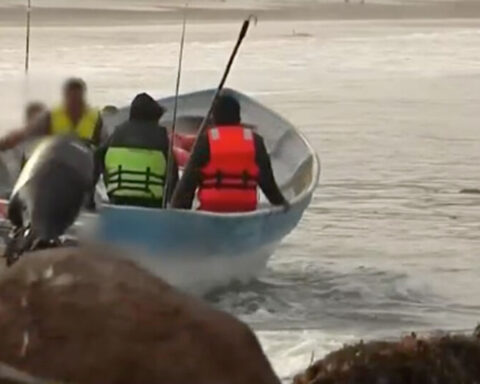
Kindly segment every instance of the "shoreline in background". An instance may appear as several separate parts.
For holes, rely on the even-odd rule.
[[[229,6],[214,8],[210,6],[202,6],[188,7],[189,19],[193,22],[239,20],[250,14],[254,14],[261,20],[277,20],[281,21],[296,20],[389,20],[416,19],[445,19],[449,18],[464,19],[480,18],[480,1],[463,1],[457,2],[409,4],[404,5],[392,4],[370,4],[353,3],[332,3],[274,6],[259,8],[246,3],[244,9],[240,6],[236,8]],[[136,9],[43,7],[34,8],[32,22],[37,26],[51,26],[82,25],[103,26],[108,19],[108,26],[114,26],[148,24],[156,24],[160,21],[167,22],[181,20],[184,8],[166,3],[155,9]],[[21,7],[0,7],[0,26],[17,26],[25,23],[25,9]]]

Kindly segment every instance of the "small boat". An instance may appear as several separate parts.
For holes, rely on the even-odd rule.
[[[315,151],[294,126],[269,109],[243,94],[233,90],[224,90],[237,98],[241,105],[243,123],[252,127],[263,136],[271,157],[276,180],[292,206],[287,212],[282,207],[273,207],[263,201],[257,211],[249,213],[218,214],[198,211],[164,210],[119,206],[105,204],[98,215],[89,215],[91,237],[98,241],[129,249],[133,252],[126,252],[133,260],[176,286],[187,289],[205,290],[237,280],[243,281],[256,277],[264,268],[268,260],[284,237],[296,227],[310,202],[319,178],[319,162]],[[178,103],[177,133],[186,136],[194,136],[213,98],[214,89],[180,95]],[[163,125],[171,126],[174,97],[157,101],[169,110],[162,119]],[[126,107],[104,122],[109,127],[113,127],[126,120],[129,112]],[[87,222],[85,215],[81,221]]]
[[[236,97],[240,101],[244,125],[250,126],[263,136],[271,157],[276,180],[292,206],[286,211],[281,207],[271,207],[261,195],[258,210],[250,213],[219,214],[206,212],[168,209],[164,210],[125,206],[117,206],[103,203],[97,213],[82,213],[72,230],[78,238],[110,245],[126,250],[122,254],[177,287],[201,292],[236,281],[246,281],[259,275],[282,240],[296,227],[309,204],[318,182],[320,169],[318,157],[309,143],[289,122],[256,101],[239,92],[229,89],[224,91]],[[178,135],[175,139],[178,148],[188,152],[216,91],[206,90],[179,96],[176,128]],[[114,114],[105,116],[104,122],[109,132],[128,118],[129,110],[127,106]],[[160,122],[165,126],[172,127],[174,96],[157,101],[168,110]]]

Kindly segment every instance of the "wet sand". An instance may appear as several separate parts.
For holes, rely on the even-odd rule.
[[[465,1],[433,3],[420,2],[413,4],[382,4],[374,3],[370,4],[334,2],[330,3],[304,3],[288,2],[280,5],[269,2],[262,3],[261,6],[243,0],[234,5],[224,2],[197,2],[189,7],[189,21],[218,21],[237,20],[254,13],[260,20],[346,20],[419,19],[472,18],[480,17],[480,1]],[[61,2],[57,1],[48,6],[34,7],[34,23],[38,26],[61,26],[74,24],[89,25],[144,25],[175,21],[182,18],[184,7],[167,1],[152,3],[148,2],[139,4],[135,9],[130,9],[122,2],[118,6],[102,2],[99,6],[91,7],[89,3],[82,7],[75,8],[66,6]],[[8,6],[6,2],[0,8],[0,25],[14,26],[23,23],[25,18],[25,8],[17,4]]]

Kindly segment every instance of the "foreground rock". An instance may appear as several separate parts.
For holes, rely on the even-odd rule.
[[[247,326],[228,315],[210,308],[202,302],[178,292],[166,284],[126,261],[85,250],[63,249],[26,256],[12,268],[0,273],[0,361],[29,374],[58,381],[79,384],[174,384],[178,383],[233,384],[277,384],[278,381],[262,351],[256,338]]]
[[[474,336],[452,336],[434,337],[427,339],[420,339],[413,335],[405,338],[399,342],[375,342],[346,347],[329,355],[323,360],[317,362],[308,368],[306,372],[295,378],[294,384],[463,384],[478,384],[480,380],[480,334],[478,329]]]

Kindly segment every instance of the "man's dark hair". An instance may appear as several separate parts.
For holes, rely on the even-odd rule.
[[[68,78],[64,83],[63,88],[64,92],[75,91],[80,91],[84,92],[88,89],[84,80],[80,78]]]
[[[29,102],[26,107],[25,110],[25,116],[28,121],[30,118],[38,113],[42,112],[46,110],[46,105],[41,102],[35,101],[33,102]]]
[[[234,96],[230,95],[221,95],[217,100],[215,107],[213,111],[213,120],[214,124],[219,125],[235,125],[241,123],[241,116],[240,105],[238,101]]]
[[[113,105],[107,105],[102,109],[102,113],[105,114],[113,114],[111,115],[118,113],[119,110],[118,107],[117,107]]]

